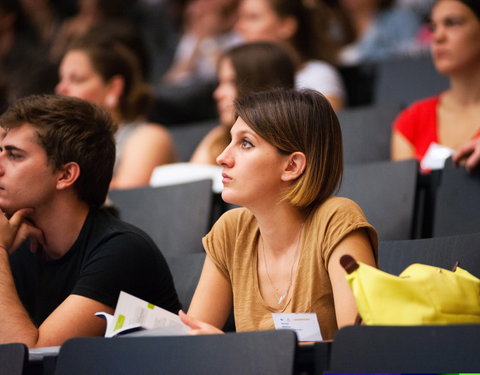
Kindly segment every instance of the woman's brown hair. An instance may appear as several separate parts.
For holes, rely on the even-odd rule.
[[[242,44],[234,47],[226,51],[219,60],[230,59],[235,72],[236,79],[235,81],[237,92],[239,97],[255,91],[261,91],[273,88],[293,88],[295,79],[295,66],[288,52],[281,45],[271,42],[261,41]]]
[[[113,38],[92,31],[74,40],[69,46],[67,51],[78,50],[84,52],[88,57],[94,69],[102,78],[106,83],[115,76],[119,76],[123,78],[124,82],[124,89],[119,101],[118,107],[123,121],[133,121],[148,114],[153,102],[153,94],[148,84],[143,80],[138,59],[134,53],[124,44]]]
[[[220,57],[219,62],[228,59],[232,64],[235,74],[235,84],[238,97],[246,95],[250,93],[276,88],[293,88],[295,83],[295,66],[288,52],[279,44],[272,42],[261,41],[241,44],[231,48],[224,52]],[[223,137],[217,139],[212,145],[210,154],[213,161],[229,143],[231,139],[230,134],[230,127],[234,124],[223,124],[225,131]]]
[[[334,43],[330,35],[330,26],[331,16],[330,9],[322,1],[316,0],[268,0],[272,10],[281,18],[291,17],[296,20],[297,25],[297,29],[291,40],[293,46],[299,55],[302,62],[314,59],[322,60],[333,64],[335,57]]]
[[[304,172],[291,186],[285,194],[284,199],[310,212],[335,192],[341,180],[343,169],[343,155],[341,129],[336,114],[326,98],[315,90],[286,90],[278,89],[252,94],[239,98],[235,104],[236,113],[244,121],[261,137],[274,146],[282,153],[303,152],[306,157],[306,167]]]

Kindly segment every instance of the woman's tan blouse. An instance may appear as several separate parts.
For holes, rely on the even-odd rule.
[[[309,218],[306,222],[299,263],[294,280],[291,296],[286,305],[277,310],[267,305],[264,301],[260,292],[257,273],[259,228],[256,220],[250,211],[244,208],[239,208],[228,211],[218,220],[211,230],[203,239],[203,244],[207,253],[219,270],[232,285],[235,322],[237,331],[244,331],[274,329],[272,313],[307,313],[316,312],[323,339],[332,339],[337,327],[332,289],[328,273],[328,262],[337,244],[350,233],[361,228],[365,228],[375,253],[377,249],[377,236],[375,230],[367,221],[360,207],[348,198],[331,197],[322,204]]]

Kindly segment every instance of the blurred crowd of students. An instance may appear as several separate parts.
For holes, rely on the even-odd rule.
[[[225,119],[224,108],[251,86],[253,91],[274,86],[281,82],[269,83],[263,65],[271,59],[271,73],[284,75],[274,57],[254,56],[255,48],[235,51],[236,47],[256,42],[274,43],[288,55],[294,68],[294,87],[315,89],[324,94],[336,112],[348,107],[345,77],[338,72],[342,67],[380,62],[391,59],[428,53],[430,45],[439,44],[430,27],[430,12],[434,1],[396,0],[124,0],[72,0],[67,2],[51,0],[5,0],[0,3],[0,106],[2,110],[19,98],[29,94],[50,93],[81,97],[106,107],[111,111],[117,125],[117,159],[112,188],[125,188],[147,185],[154,166],[176,162],[174,145],[166,125],[217,118],[222,125],[233,122]],[[215,158],[205,156],[205,142],[224,145],[228,138],[228,125],[212,138],[211,133],[198,149],[191,161],[215,163]],[[400,151],[406,134],[400,139],[398,122],[396,122],[392,158],[418,157],[420,161],[429,145],[422,152]],[[467,135],[475,135],[479,128],[473,124],[460,140],[443,142],[454,149],[461,147]],[[433,138],[436,143],[448,132],[441,126],[440,135]],[[438,66],[439,72],[450,76],[452,71]],[[225,89],[227,80],[232,81],[231,94]],[[470,152],[479,145],[473,144],[464,152]],[[441,104],[452,95],[442,95]],[[462,106],[456,113],[467,113]],[[245,62],[252,60],[250,68]]]
[[[71,41],[77,37],[95,29],[100,34],[109,34],[127,44],[136,54],[144,79],[155,88],[166,86],[191,86],[207,81],[216,81],[217,58],[225,49],[245,41],[266,40],[278,42],[288,48],[296,64],[299,85],[315,85],[341,105],[344,94],[340,77],[334,71],[340,65],[379,60],[419,50],[424,46],[421,26],[426,13],[424,7],[416,7],[411,1],[402,6],[391,1],[378,0],[348,1],[307,0],[303,1],[275,0],[121,0],[72,0],[65,2],[50,0],[4,0],[0,5],[1,28],[0,37],[0,57],[4,88],[3,104],[26,94],[52,91],[56,83],[58,65]]]

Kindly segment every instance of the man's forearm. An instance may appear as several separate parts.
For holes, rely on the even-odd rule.
[[[38,337],[38,330],[33,323],[19,298],[13,278],[10,266],[8,253],[5,250],[0,248],[0,310],[1,314],[0,325],[0,344],[6,343],[17,342],[25,343],[28,347],[33,347],[37,341]]]

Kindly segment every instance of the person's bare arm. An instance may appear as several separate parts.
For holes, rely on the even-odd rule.
[[[39,347],[60,345],[69,338],[80,336],[103,335],[105,328],[105,322],[100,318],[94,316],[94,312],[103,311],[113,314],[113,309],[101,303],[88,298],[76,295],[70,295],[43,323],[39,328],[35,326],[19,298],[11,270],[9,256],[15,252],[21,243],[28,239],[34,242],[40,250],[43,244],[43,233],[32,225],[24,217],[30,213],[32,209],[23,209],[14,213],[10,218],[0,215],[0,309],[2,316],[0,320],[0,344],[15,342],[21,342],[32,348]]]
[[[23,342],[30,348],[39,347],[62,345],[67,339],[80,336],[95,336],[104,335],[106,325],[103,319],[94,316],[94,312],[103,311],[113,314],[113,309],[101,303],[88,298],[76,295],[70,295],[43,323],[39,328],[34,325],[20,300],[16,290],[9,263],[8,254],[5,250],[0,249],[0,309],[2,316],[0,323],[0,343]]]
[[[207,255],[204,265],[201,276],[188,311],[188,315],[180,313],[183,322],[192,328],[191,334],[203,334],[222,333],[221,329],[227,320],[232,308],[232,291],[230,283],[219,271],[211,259]]]
[[[342,255],[349,254],[356,260],[370,265],[375,266],[375,261],[372,247],[365,230],[361,229],[349,234],[336,246],[329,260],[328,269],[332,286],[337,322],[339,328],[348,325],[353,325],[358,312],[353,294],[349,286],[345,276],[346,273],[339,261]]]
[[[415,151],[413,145],[399,132],[394,130],[392,135],[391,142],[391,160],[403,160],[408,159],[415,158]]]
[[[153,124],[149,124],[140,127],[135,131],[127,142],[119,163],[117,172],[110,185],[111,189],[123,189],[144,186],[148,186],[153,169],[157,166],[174,162],[176,158],[172,139],[167,129],[159,125]]]

